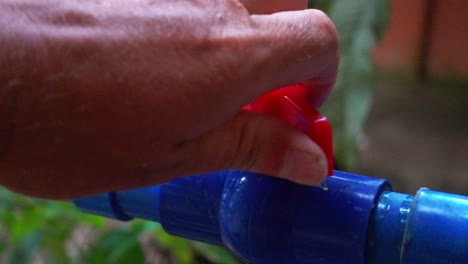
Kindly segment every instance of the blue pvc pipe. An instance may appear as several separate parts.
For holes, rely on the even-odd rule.
[[[416,264],[421,263],[436,264],[443,263],[468,264],[468,197],[422,189],[414,196],[392,192],[390,183],[385,180],[336,171],[325,183],[326,188],[303,186],[284,180],[243,171],[223,171],[217,173],[182,178],[157,186],[128,191],[111,193],[77,200],[75,204],[84,211],[125,221],[135,217],[160,222],[167,232],[187,238],[226,246],[245,263],[337,263]]]

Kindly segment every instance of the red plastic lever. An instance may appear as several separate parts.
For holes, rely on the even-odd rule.
[[[328,162],[328,175],[333,175],[334,162],[333,153],[332,131],[329,121],[307,102],[307,90],[306,86],[302,84],[296,85],[275,90],[262,96],[252,103],[244,107],[244,109],[267,114],[279,118],[308,135],[311,139],[319,145],[325,154]]]

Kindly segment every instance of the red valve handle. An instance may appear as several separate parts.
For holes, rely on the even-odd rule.
[[[279,118],[308,135],[313,141],[317,143],[325,154],[328,162],[328,176],[333,175],[334,162],[333,153],[332,131],[328,120],[307,102],[307,87],[301,83],[293,86],[277,89],[262,96],[249,105],[245,106],[244,109],[267,114]]]

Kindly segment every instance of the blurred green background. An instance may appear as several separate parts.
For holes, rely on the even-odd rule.
[[[337,85],[332,95],[322,110],[332,123],[334,129],[335,151],[338,168],[392,179],[396,184],[396,190],[413,192],[418,187],[425,184],[437,189],[467,194],[468,181],[462,179],[467,170],[466,165],[460,164],[466,161],[467,137],[466,114],[459,114],[466,111],[466,82],[457,78],[438,78],[429,82],[425,72],[423,78],[415,72],[402,71],[397,73],[386,70],[379,71],[374,62],[374,47],[384,35],[389,24],[391,1],[381,0],[333,1],[317,0],[308,2],[310,6],[326,11],[335,23],[340,35],[341,63]],[[187,240],[169,235],[156,223],[137,220],[127,223],[118,222],[82,213],[70,203],[38,200],[14,194],[4,189],[0,189],[0,263],[211,263],[239,263],[225,248]],[[426,152],[437,153],[429,157],[424,156]]]

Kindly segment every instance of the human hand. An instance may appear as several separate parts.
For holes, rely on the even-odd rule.
[[[301,82],[308,83],[311,105],[320,106],[328,95],[335,81],[338,64],[337,36],[333,25],[323,12],[312,10],[276,13],[271,15],[251,15],[243,4],[255,13],[271,13],[277,10],[305,8],[306,1],[247,1],[173,0],[133,1],[125,0],[81,1],[75,0],[7,1],[0,4],[0,26],[7,29],[0,34],[0,118],[0,135],[8,139],[7,144],[0,144],[0,184],[23,194],[54,199],[68,199],[115,190],[129,189],[162,183],[177,177],[231,168],[248,170],[289,179],[303,184],[319,184],[327,174],[326,159],[318,146],[303,134],[275,118],[240,110],[246,104],[272,89]]]

